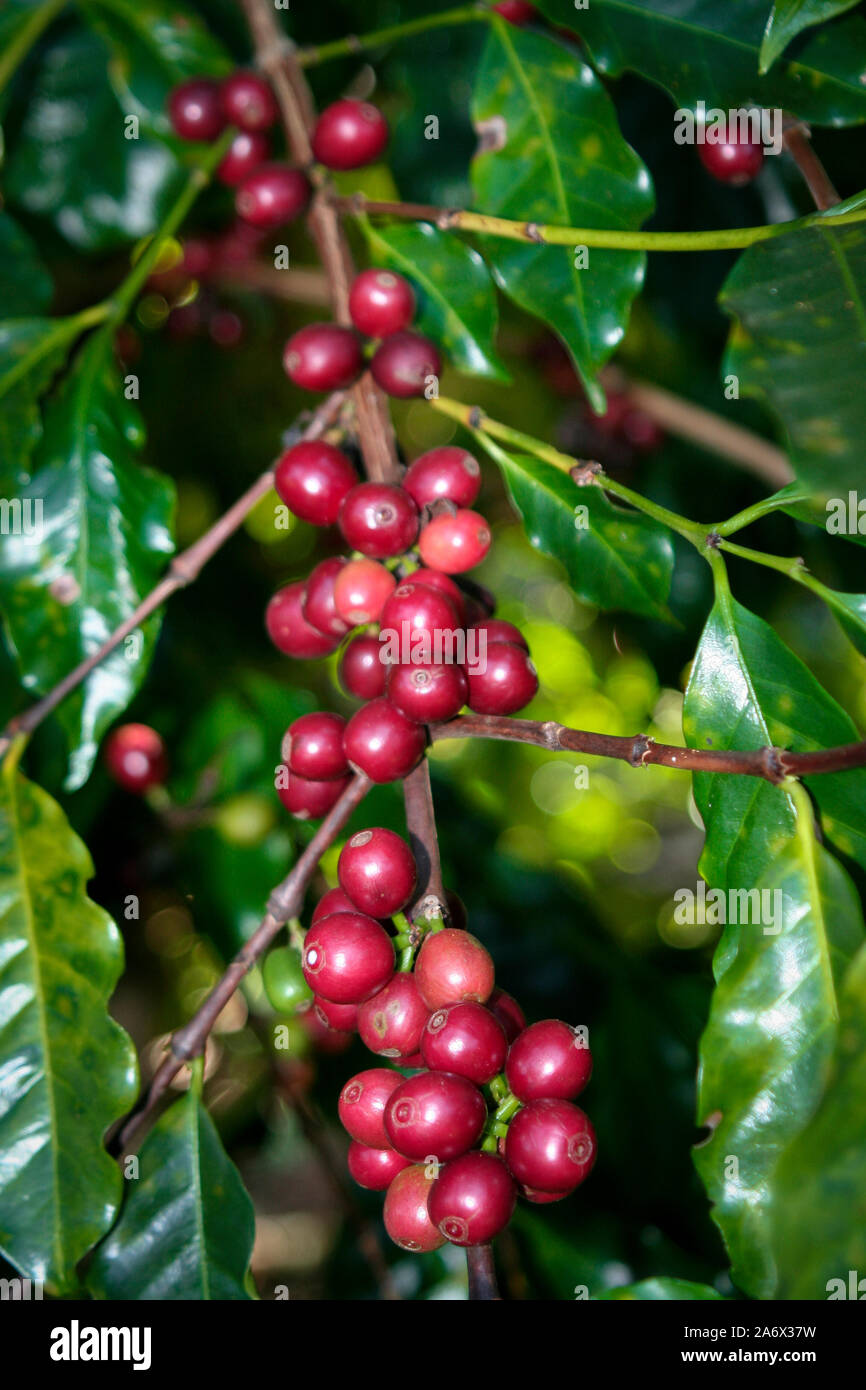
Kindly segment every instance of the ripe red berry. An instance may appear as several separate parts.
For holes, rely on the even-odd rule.
[[[236,187],[255,170],[259,168],[269,156],[270,146],[268,138],[264,134],[241,131],[235,137],[217,169],[217,177],[225,186]]]
[[[315,781],[292,774],[282,763],[280,780],[286,785],[277,785],[277,793],[283,805],[295,818],[303,820],[321,818],[331,810],[348,784],[349,778]]]
[[[441,499],[451,500],[459,508],[471,507],[479,492],[481,483],[481,470],[478,461],[470,454],[461,448],[453,446],[440,446],[429,451],[416,458],[409,467],[402,483],[420,508]]]
[[[282,743],[282,755],[291,772],[313,781],[325,781],[348,776],[349,770],[343,747],[343,735],[346,721],[338,714],[327,711],[316,711],[301,716],[290,725]]]
[[[357,474],[350,460],[341,450],[322,440],[300,442],[284,452],[277,463],[274,472],[274,484],[280,498],[301,519],[318,526],[335,524],[343,500],[358,482]]]
[[[389,1148],[372,1148],[354,1140],[350,1143],[347,1159],[347,1165],[351,1176],[358,1185],[368,1190],[381,1191],[387,1188],[398,1173],[409,1166],[409,1161]]]
[[[305,619],[302,609],[304,581],[296,581],[277,591],[269,602],[266,611],[266,625],[268,633],[275,646],[286,655],[302,659],[310,659],[325,656],[334,651],[339,644],[339,637],[326,635],[311,626]]]
[[[763,144],[759,141],[746,140],[741,142],[734,140],[718,144],[702,143],[698,145],[698,156],[705,169],[717,180],[733,186],[742,186],[750,182],[761,170],[764,160]]]
[[[386,682],[387,699],[409,718],[423,724],[452,719],[466,703],[468,695],[468,685],[463,669],[457,665],[428,662],[389,667]]]
[[[127,791],[139,794],[164,781],[168,770],[165,746],[159,734],[146,724],[130,723],[119,727],[112,731],[105,742],[104,755],[108,771],[113,780]]]
[[[557,1192],[542,1192],[520,1183],[519,1188],[520,1195],[533,1204],[548,1204],[558,1202],[571,1195],[573,1189]]]
[[[591,1053],[579,1034],[565,1023],[555,1020],[543,1020],[525,1029],[510,1047],[505,1070],[509,1088],[518,1099],[525,1102],[547,1097],[569,1100],[577,1096],[587,1083],[592,1071]]]
[[[441,371],[441,358],[434,344],[421,335],[407,331],[402,331],[391,335],[382,341],[375,353],[370,364],[370,369],[375,381],[388,395],[399,398],[406,398],[423,395],[429,378],[437,378]]]
[[[521,27],[533,21],[538,18],[538,12],[535,6],[525,0],[500,0],[491,8],[514,26]]]
[[[324,917],[338,913],[355,911],[354,905],[341,888],[336,887],[327,891],[315,906],[311,919],[311,926]]]
[[[449,574],[460,573],[470,569],[482,561],[491,547],[491,533],[485,519],[477,513],[469,510],[460,510],[454,515],[444,514],[436,517],[424,527],[419,538],[418,549],[424,564]]]
[[[596,1145],[593,1127],[582,1110],[566,1101],[551,1098],[535,1100],[519,1110],[510,1123],[505,1143],[505,1157],[508,1168],[518,1182],[542,1192],[561,1193],[574,1188],[587,1177],[596,1157]]]
[[[168,103],[169,117],[175,133],[184,140],[206,142],[215,139],[225,127],[225,120],[221,103],[218,83],[208,78],[197,78],[181,83],[172,90]]]
[[[492,958],[480,941],[468,932],[455,928],[446,928],[427,937],[422,944],[415,966],[415,978],[424,1001],[431,1010],[466,1001],[485,1003],[491,993],[494,985],[494,967]]]
[[[235,208],[240,218],[257,228],[266,229],[276,228],[295,219],[306,207],[310,197],[310,185],[303,172],[294,167],[277,163],[261,164],[245,176],[238,186],[235,198]]]
[[[517,1195],[516,1187],[503,1162],[492,1154],[479,1152],[465,1154],[444,1166],[431,1191],[428,1200],[428,1214],[431,1221],[450,1242],[459,1246],[471,1246],[488,1243],[507,1225],[513,1213]]]
[[[368,269],[358,275],[351,286],[349,298],[349,312],[356,329],[370,338],[382,338],[408,327],[415,313],[415,296],[412,287],[404,277],[388,270]]]
[[[428,1196],[435,1179],[427,1176],[427,1166],[423,1164],[414,1164],[403,1169],[392,1181],[385,1196],[383,1215],[385,1227],[392,1241],[403,1249],[416,1253],[430,1252],[445,1244],[445,1239],[429,1219],[427,1208]]]
[[[385,1149],[390,1147],[384,1127],[384,1113],[386,1104],[391,1095],[402,1084],[403,1079],[397,1071],[377,1067],[361,1071],[346,1082],[341,1091],[338,1103],[338,1113],[341,1123],[352,1138],[359,1142],[372,1147]]]
[[[409,649],[412,657],[418,660],[441,659],[453,653],[453,643],[458,627],[458,617],[453,604],[446,594],[437,589],[411,580],[401,582],[383,606],[380,617],[381,633],[394,633],[402,656],[404,647]],[[411,648],[418,644],[420,649],[411,654]]]
[[[310,927],[305,938],[302,956],[303,971],[309,985],[318,996],[335,1003],[360,1003],[383,988],[394,972],[394,950],[391,940],[379,922],[361,913],[344,912],[320,919]]]
[[[486,1084],[501,1071],[506,1058],[507,1044],[505,1033],[496,1018],[482,1004],[467,1002],[434,1011],[428,1019],[421,1040],[421,1053],[429,1069],[451,1072],[462,1076],[478,1085]]]
[[[486,651],[486,660],[477,664],[467,664],[466,671],[469,691],[468,702],[470,708],[479,714],[500,715],[511,714],[523,708],[538,691],[538,680],[534,665],[523,649],[510,642],[490,642]]]
[[[338,860],[338,877],[341,886],[359,911],[382,919],[403,910],[415,890],[417,880],[415,860],[409,847],[401,837],[389,829],[378,827],[357,832],[344,845]]]
[[[487,1007],[502,1025],[509,1044],[526,1028],[526,1018],[520,1006],[512,996],[499,988],[495,988],[487,1001]]]
[[[472,630],[479,634],[484,633],[486,643],[505,642],[521,647],[524,651],[528,652],[529,648],[525,638],[516,625],[501,619],[485,618],[472,624]]]
[[[353,487],[344,498],[339,513],[339,529],[348,544],[368,557],[380,559],[403,553],[412,545],[418,533],[419,517],[414,502],[399,486],[384,483],[366,482]]]
[[[312,146],[315,159],[328,168],[336,170],[352,170],[371,163],[377,159],[387,145],[389,134],[387,121],[380,111],[370,103],[349,99],[342,99],[327,107],[318,118],[312,137]]]
[[[447,1073],[427,1071],[404,1080],[393,1092],[386,1103],[384,1119],[386,1134],[390,1143],[398,1152],[415,1161],[434,1156],[441,1163],[467,1152],[480,1138],[486,1119],[486,1106],[480,1091],[463,1077]]]
[[[361,559],[348,562],[335,581],[334,600],[337,614],[350,626],[377,621],[386,600],[396,586],[397,581],[393,574],[378,562],[368,559]]]
[[[316,996],[313,1002],[313,1006],[322,1022],[327,1026],[337,1031],[352,1032],[357,1031],[358,1009],[358,1004],[336,1004]]]
[[[353,1044],[353,1037],[351,1033],[331,1028],[324,1023],[314,1008],[310,1008],[297,1015],[301,1024],[316,1051],[328,1055],[336,1055],[344,1052]]]
[[[360,634],[347,644],[341,656],[338,672],[339,682],[347,694],[366,701],[373,700],[383,695],[385,690],[387,669],[381,660],[381,649],[377,638]]]
[[[454,581],[447,575],[440,571],[423,567],[419,567],[410,574],[406,582],[422,584],[429,588],[434,588],[445,594],[452,601],[460,626],[465,626],[466,597]]]
[[[220,90],[222,106],[228,123],[236,126],[242,131],[257,132],[269,129],[276,121],[279,111],[274,95],[267,81],[257,73],[239,70],[224,78]]]
[[[374,782],[383,783],[403,778],[416,766],[423,754],[426,741],[423,726],[409,719],[382,697],[364,706],[351,717],[345,731],[344,746],[350,765],[363,772]]]
[[[412,974],[398,971],[384,988],[361,1005],[358,1017],[358,1031],[361,1039],[370,1051],[380,1056],[395,1058],[408,1058],[416,1054],[429,1011],[421,998]]]
[[[346,562],[342,557],[332,557],[321,562],[314,568],[306,582],[301,606],[304,619],[318,631],[329,636],[344,636],[349,630],[349,625],[337,613],[334,593],[337,578]]]
[[[354,330],[334,323],[317,323],[302,328],[289,339],[284,349],[283,364],[287,375],[300,388],[315,391],[332,391],[349,386],[362,371],[363,359],[360,341]]]

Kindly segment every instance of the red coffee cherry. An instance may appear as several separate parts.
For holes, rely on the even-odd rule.
[[[409,495],[396,485],[366,481],[353,487],[343,500],[339,514],[339,528],[347,543],[367,557],[379,559],[403,553],[412,545],[418,533],[419,521],[417,509]]]
[[[480,634],[483,632],[487,643],[504,642],[521,647],[524,651],[528,652],[529,648],[525,638],[518,628],[513,624],[505,620],[492,618],[485,618],[472,624],[472,630]]]
[[[317,996],[335,1003],[360,1003],[383,988],[394,972],[394,949],[390,938],[380,924],[364,914],[346,912],[319,919],[307,932],[302,953],[302,966],[305,978]]]
[[[350,460],[341,450],[322,440],[300,442],[283,453],[277,463],[274,472],[274,485],[281,499],[299,518],[318,526],[332,525],[336,522],[342,502],[358,482],[357,474]]]
[[[390,1096],[385,1107],[385,1131],[391,1146],[408,1158],[418,1161],[434,1155],[442,1163],[469,1150],[480,1138],[486,1119],[486,1106],[480,1091],[463,1077],[441,1072],[422,1072],[403,1081]]]
[[[363,358],[360,342],[354,330],[334,323],[316,323],[302,328],[289,339],[284,350],[283,363],[287,375],[300,388],[313,391],[333,391],[351,385],[363,369]]]
[[[316,1051],[326,1055],[336,1055],[344,1052],[353,1044],[353,1038],[351,1033],[330,1028],[322,1020],[314,1009],[310,1008],[301,1012],[298,1016],[300,1022]]]
[[[538,12],[535,6],[525,0],[500,0],[491,8],[515,27],[522,27],[538,19]]]
[[[421,584],[429,588],[434,588],[446,595],[453,604],[460,626],[465,627],[465,619],[466,597],[454,581],[441,571],[420,567],[410,574],[405,582]]]
[[[763,144],[759,141],[746,140],[742,142],[734,140],[719,144],[700,143],[697,148],[699,158],[705,169],[717,180],[733,186],[742,186],[751,182],[761,170],[764,160]]]
[[[381,660],[381,649],[377,638],[361,634],[350,641],[344,649],[340,659],[338,675],[341,686],[347,694],[366,701],[373,700],[383,695],[385,690],[387,669]]]
[[[313,1002],[313,1006],[323,1024],[335,1030],[350,1033],[357,1031],[358,1011],[358,1004],[336,1004],[316,996]]]
[[[421,1040],[421,1052],[427,1066],[432,1070],[448,1071],[462,1076],[478,1085],[488,1084],[502,1069],[508,1049],[505,1034],[496,1018],[482,1005],[467,1002],[434,1011],[428,1019]]]
[[[314,568],[306,582],[301,605],[303,616],[310,625],[325,635],[341,637],[349,631],[349,626],[337,613],[334,594],[337,577],[347,562],[341,557],[332,557],[321,562]]]
[[[339,637],[326,635],[311,626],[303,615],[302,604],[305,587],[303,581],[297,581],[279,589],[269,602],[266,611],[266,625],[269,636],[276,647],[285,654],[300,659],[310,659],[325,656],[334,651],[339,644]]]
[[[422,335],[406,331],[391,335],[382,341],[369,364],[375,382],[389,395],[398,398],[406,398],[423,395],[429,378],[439,376],[441,372],[441,358],[434,344]]]
[[[538,692],[538,680],[535,668],[527,653],[521,648],[511,642],[490,642],[487,648],[485,666],[466,664],[469,707],[477,713],[495,715],[511,714],[523,708]]]
[[[336,887],[327,891],[315,906],[311,919],[311,926],[324,917],[343,912],[355,912],[355,906],[341,888]]]
[[[426,742],[423,726],[410,720],[385,699],[381,698],[372,701],[353,714],[347,725],[344,738],[344,748],[351,766],[363,772],[374,782],[383,783],[403,778],[416,766],[423,754]]]
[[[175,86],[169,97],[168,104],[169,119],[176,134],[184,140],[203,142],[213,141],[225,128],[225,120],[220,99],[219,84],[207,78],[194,78]]]
[[[564,1023],[556,1020],[545,1020],[527,1027],[510,1047],[505,1070],[509,1088],[518,1099],[525,1102],[547,1097],[569,1100],[578,1095],[590,1079],[592,1068],[591,1053],[576,1031]]]
[[[340,715],[327,711],[316,711],[301,716],[290,725],[282,744],[282,755],[291,772],[312,781],[325,781],[337,778],[345,779],[350,773],[343,748],[343,735],[346,722]]]
[[[129,792],[140,794],[164,781],[168,771],[168,762],[164,743],[158,732],[145,724],[129,723],[113,730],[105,741],[104,756],[109,774],[116,783]]]
[[[442,656],[451,654],[453,637],[458,628],[458,617],[453,604],[445,593],[411,579],[400,583],[384,604],[380,617],[381,633],[392,632],[396,634],[402,647],[405,641],[410,647],[417,643],[422,643],[422,651],[418,653],[418,659],[438,659]],[[438,653],[434,644],[438,637]]]
[[[499,988],[495,988],[487,1001],[487,1007],[502,1026],[509,1044],[527,1027],[526,1018],[520,1006],[512,996]]]
[[[410,719],[424,724],[452,719],[467,702],[468,688],[465,674],[459,666],[429,662],[389,667],[386,682],[387,699]]]
[[[349,99],[342,99],[327,107],[318,118],[312,137],[313,154],[318,162],[333,170],[352,170],[374,162],[386,147],[389,135],[388,124],[381,112],[370,103]]]
[[[442,499],[450,500],[459,508],[471,507],[481,487],[481,470],[478,461],[463,449],[453,446],[441,446],[430,450],[415,459],[409,467],[402,483],[420,508]]]
[[[428,1196],[434,1180],[428,1177],[426,1165],[414,1164],[403,1169],[393,1180],[386,1194],[383,1213],[385,1227],[392,1241],[403,1249],[417,1253],[430,1252],[445,1244],[445,1239],[429,1219],[427,1208]]]
[[[430,1009],[434,1010],[465,1001],[484,1003],[491,994],[494,984],[494,965],[490,954],[478,939],[464,930],[447,928],[429,935],[423,942],[416,961],[414,973],[420,993]]]
[[[418,549],[424,564],[449,574],[460,573],[472,568],[483,560],[489,550],[492,537],[486,521],[476,511],[460,510],[454,515],[444,514],[436,517],[422,529],[418,544]]]
[[[359,911],[381,918],[392,916],[404,908],[414,893],[417,880],[415,860],[409,847],[401,837],[391,830],[379,827],[361,831],[352,836],[343,847],[338,860],[338,876],[340,885]]]
[[[520,1184],[518,1189],[520,1195],[533,1204],[548,1204],[558,1202],[571,1195],[573,1188],[565,1191],[546,1193]]]
[[[397,581],[394,575],[382,565],[370,559],[361,559],[348,562],[335,581],[334,600],[337,614],[350,626],[377,621],[386,600],[396,586]]]
[[[353,1140],[350,1144],[347,1157],[347,1163],[350,1174],[355,1182],[363,1188],[375,1191],[386,1190],[398,1173],[409,1166],[409,1161],[389,1148],[372,1148]]]
[[[349,312],[356,329],[370,338],[383,338],[408,327],[412,321],[415,310],[415,296],[411,284],[402,276],[384,269],[368,269],[358,275],[351,286],[349,298]]]
[[[508,1168],[518,1182],[542,1192],[561,1193],[574,1188],[588,1176],[596,1157],[596,1143],[593,1127],[582,1110],[566,1101],[551,1098],[535,1100],[519,1110],[510,1123],[505,1143],[505,1157]]]
[[[296,818],[301,820],[322,818],[330,811],[348,785],[350,778],[336,779],[321,781],[310,780],[293,774],[282,764],[282,779],[286,783],[277,787],[277,793],[283,805]]]
[[[240,131],[234,138],[227,152],[217,168],[217,177],[225,186],[236,187],[269,158],[270,146],[267,136],[260,134]]]
[[[494,1238],[510,1221],[516,1203],[517,1189],[502,1160],[491,1154],[478,1152],[464,1154],[443,1167],[428,1197],[428,1214],[431,1221],[450,1242],[459,1246],[469,1246],[485,1244]]]
[[[238,70],[222,80],[220,92],[222,106],[227,122],[246,132],[259,132],[269,129],[277,120],[279,111],[274,95],[267,81],[257,73]]]
[[[358,1031],[361,1039],[370,1051],[380,1056],[395,1058],[408,1058],[416,1054],[429,1011],[421,998],[412,974],[398,971],[383,989],[359,1006]]]
[[[245,176],[237,187],[235,205],[238,216],[255,228],[272,229],[293,221],[306,208],[311,192],[309,183],[302,171],[294,167],[277,163],[261,164]]]
[[[384,1127],[384,1113],[386,1104],[391,1095],[402,1083],[403,1079],[398,1072],[389,1069],[376,1067],[361,1071],[345,1083],[339,1097],[338,1106],[339,1119],[350,1136],[356,1141],[375,1148],[386,1149],[390,1147]]]

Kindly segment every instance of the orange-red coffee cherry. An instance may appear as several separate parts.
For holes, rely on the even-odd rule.
[[[467,1001],[485,1003],[494,987],[494,967],[492,957],[480,941],[465,930],[447,928],[429,935],[423,942],[415,965],[415,979],[422,997],[431,1010],[440,1009],[456,1003]]]
[[[412,1164],[397,1174],[387,1190],[383,1212],[385,1228],[394,1243],[406,1250],[416,1253],[430,1252],[445,1244],[445,1238],[432,1223],[428,1214],[428,1198],[434,1179],[427,1175],[427,1166],[423,1164]]]
[[[403,1080],[398,1072],[386,1068],[377,1067],[364,1070],[351,1077],[344,1085],[338,1101],[338,1114],[342,1124],[352,1138],[366,1145],[379,1148],[390,1148],[384,1125],[384,1112],[387,1101]]]
[[[451,574],[467,571],[481,562],[489,551],[492,539],[490,530],[484,518],[474,511],[462,509],[453,515],[444,514],[436,517],[424,527],[419,538],[418,549],[423,563],[431,568]]]

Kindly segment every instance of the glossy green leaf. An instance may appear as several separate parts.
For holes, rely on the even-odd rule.
[[[863,1299],[866,1287],[866,1224],[859,1215],[866,1210],[866,947],[861,948],[849,966],[841,989],[838,1043],[831,1074],[820,1108],[808,1125],[781,1158],[773,1183],[771,1253],[778,1275],[776,1296],[781,1299]]]
[[[33,508],[34,524],[41,506],[41,522],[20,535],[6,537],[0,561],[0,587],[8,631],[26,689],[44,692],[98,647],[131,613],[160,577],[172,548],[173,484],[137,463],[143,442],[143,429],[137,408],[124,398],[124,386],[112,362],[112,335],[98,332],[82,349],[72,369],[46,411],[44,436],[34,457],[32,477],[18,495]],[[146,671],[157,628],[152,618],[138,634],[115,650],[57,710],[70,744],[69,789],[80,786],[89,774],[102,732],[128,703]]]
[[[759,919],[727,924],[714,963],[717,980],[709,1021],[701,1043],[698,1120],[711,1128],[710,1140],[695,1149],[695,1162],[713,1204],[713,1215],[729,1248],[734,1283],[751,1297],[774,1297],[778,1274],[772,1254],[772,1207],[776,1167],[788,1147],[801,1135],[816,1109],[829,1079],[834,1047],[839,1034],[839,987],[847,964],[864,941],[863,917],[857,896],[849,877],[815,839],[808,799],[802,794],[795,835],[777,854],[765,877],[747,886],[761,894]],[[815,1232],[811,1215],[807,1229]]]
[[[825,597],[842,629],[859,652],[866,657],[866,595],[842,593],[837,591],[833,591]]]
[[[375,225],[366,220],[364,228],[373,263],[398,271],[412,282],[418,299],[417,327],[440,345],[448,365],[471,375],[509,381],[508,374],[495,349],[498,314],[496,292],[487,266],[479,253],[452,235],[428,223]]]
[[[857,4],[859,0],[774,0],[761,45],[760,56],[760,72],[766,73],[792,40],[804,30],[837,17]]]
[[[613,76],[631,69],[666,90],[679,107],[695,109],[698,102],[726,110],[743,106],[779,107],[815,124],[840,125],[866,120],[866,89],[862,81],[866,21],[854,15],[807,36],[795,53],[759,77],[759,62],[768,9],[768,0],[592,0],[585,9],[575,10],[573,0],[538,0],[540,10],[555,23],[578,32],[600,72]]]
[[[254,1212],[237,1170],[226,1154],[216,1129],[193,1089],[163,1113],[139,1152],[139,1177],[127,1179],[126,1197],[119,1221],[97,1250],[88,1271],[87,1286],[96,1298],[113,1300],[244,1301],[250,1298],[248,1272],[254,1234]]]
[[[482,141],[471,170],[475,203],[482,211],[522,221],[592,227],[639,228],[654,207],[650,173],[619,132],[615,109],[600,82],[572,48],[552,37],[497,21],[491,27],[474,87],[473,119]],[[544,246],[486,238],[485,250],[499,285],[510,298],[553,328],[566,344],[596,411],[604,411],[604,394],[596,375],[623,338],[631,302],[642,286],[646,260],[642,253]]]
[[[36,247],[31,239],[8,214],[0,212],[0,304],[4,318],[11,319],[46,312],[54,295],[52,281],[41,261]]]
[[[862,483],[862,442],[866,432],[866,393],[861,390],[866,332],[866,230],[858,226],[834,228],[830,216],[822,227],[750,247],[740,258],[723,289],[719,302],[735,319],[723,372],[738,376],[740,393],[761,398],[782,422],[793,469],[820,502],[843,497]]]
[[[668,531],[644,515],[617,507],[596,487],[578,488],[567,475],[552,465],[527,456],[510,456],[497,449],[495,455],[512,499],[523,520],[531,544],[563,563],[575,592],[586,601],[605,609],[621,609],[657,618],[669,618],[667,606],[673,567],[673,551]]]
[[[76,1289],[75,1265],[110,1226],[121,1199],[120,1171],[102,1147],[106,1130],[132,1106],[136,1092],[135,1054],[129,1039],[108,1014],[108,1002],[124,964],[120,934],[107,914],[86,896],[86,883],[94,871],[86,848],[70,828],[59,806],[40,788],[17,773],[10,757],[0,773],[0,1151],[0,1252],[24,1274],[62,1293]]]
[[[614,1288],[599,1296],[599,1301],[677,1301],[681,1300],[702,1301],[719,1301],[723,1296],[710,1286],[677,1278],[662,1277],[644,1280],[634,1284]]]
[[[28,481],[29,462],[34,448],[42,436],[42,425],[39,402],[65,361],[82,328],[75,319],[22,318],[0,323],[0,478],[4,496],[11,497]]]

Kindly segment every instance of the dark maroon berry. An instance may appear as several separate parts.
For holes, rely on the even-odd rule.
[[[470,1149],[480,1138],[486,1119],[486,1106],[480,1091],[463,1077],[443,1072],[422,1072],[403,1081],[390,1096],[385,1107],[385,1132],[392,1147],[415,1162],[434,1156],[440,1163],[456,1157]]]
[[[338,913],[355,911],[354,905],[341,888],[336,887],[327,891],[319,901],[313,911],[311,919],[311,926],[323,917]]]
[[[327,107],[318,118],[312,137],[313,152],[316,159],[328,168],[336,170],[352,170],[371,163],[377,159],[386,147],[389,134],[387,121],[380,111],[370,103],[349,99],[342,99]]]
[[[226,126],[222,108],[218,83],[208,78],[197,78],[181,83],[170,93],[168,107],[170,120],[175,133],[182,139],[191,141],[208,142],[216,138]]]
[[[525,638],[518,628],[513,624],[505,620],[492,618],[485,618],[472,624],[472,630],[480,634],[484,633],[486,643],[505,642],[521,647],[524,651],[528,652],[529,648]]]
[[[340,659],[338,674],[340,683],[347,694],[366,701],[374,700],[385,693],[387,668],[381,660],[381,649],[377,638],[361,634],[350,641],[344,649]]]
[[[478,461],[470,454],[461,448],[453,446],[439,446],[413,460],[402,483],[420,508],[442,499],[450,500],[459,508],[471,507],[479,492],[481,483],[481,470]]]
[[[336,1004],[316,996],[313,1002],[313,1006],[322,1022],[327,1026],[337,1031],[350,1032],[355,1032],[357,1028],[359,1006],[355,1004]]]
[[[429,588],[432,587],[445,594],[452,602],[461,627],[465,626],[466,606],[466,596],[452,579],[443,572],[423,567],[419,567],[410,574],[405,582],[422,584]]]
[[[350,1144],[347,1159],[349,1172],[355,1182],[364,1189],[380,1191],[387,1189],[398,1173],[409,1166],[409,1161],[390,1148],[373,1148],[353,1140]]]
[[[294,817],[301,820],[321,818],[331,810],[349,783],[350,778],[314,781],[293,774],[281,763],[279,783],[277,787],[278,796],[285,807]]]
[[[362,707],[349,719],[344,738],[344,747],[351,766],[363,772],[374,782],[383,783],[403,778],[416,766],[423,754],[426,742],[423,726],[409,719],[382,697]]]
[[[561,1193],[573,1189],[588,1176],[596,1157],[596,1143],[592,1125],[582,1110],[566,1101],[555,1099],[532,1100],[511,1119],[505,1143],[505,1157],[508,1168],[518,1182],[541,1192]]]
[[[494,11],[511,24],[517,27],[522,27],[538,19],[538,9],[526,0],[499,0],[492,7]]]
[[[466,671],[469,691],[468,700],[469,707],[478,714],[499,715],[511,714],[521,709],[534,697],[538,689],[538,680],[535,668],[528,655],[523,649],[510,642],[490,642],[486,650],[486,660],[478,664],[467,664]]]
[[[305,977],[316,995],[335,1003],[359,1003],[381,990],[394,973],[394,950],[391,940],[379,922],[363,914],[345,912],[322,918],[310,927],[305,938],[302,956],[302,965]]]
[[[313,781],[325,781],[348,776],[349,770],[343,747],[343,736],[346,722],[340,715],[327,711],[316,711],[301,716],[290,725],[282,744],[282,755],[291,772]]]
[[[334,598],[337,614],[350,626],[377,621],[386,600],[396,586],[396,578],[386,567],[368,558],[348,561],[335,583]]]
[[[379,827],[358,832],[348,840],[341,851],[338,863],[338,876],[340,885],[359,911],[381,918],[391,916],[404,908],[412,896],[417,882],[415,861],[409,847],[401,837],[389,829]]]
[[[302,441],[283,453],[275,466],[274,484],[279,496],[294,513],[302,519],[319,527],[336,523],[342,501],[358,482],[357,473],[347,456],[339,449],[324,441]]]
[[[302,171],[294,167],[277,163],[261,165],[248,174],[239,185],[235,197],[235,205],[238,216],[256,228],[269,229],[281,226],[295,219],[306,207],[310,197],[310,185]]]
[[[370,369],[375,381],[388,395],[398,398],[406,398],[423,395],[430,378],[438,378],[441,371],[441,358],[434,344],[428,339],[416,333],[404,331],[386,337],[377,349],[370,364]]]
[[[358,1031],[361,1039],[370,1051],[380,1056],[394,1058],[407,1058],[416,1054],[429,1011],[421,998],[412,974],[398,971],[383,989],[359,1006]]]
[[[354,330],[332,323],[317,323],[302,328],[289,339],[284,350],[283,363],[287,375],[300,388],[315,391],[334,391],[351,385],[363,369],[363,358],[360,341]]]
[[[494,983],[494,968],[492,958],[480,941],[468,932],[454,928],[447,928],[426,937],[422,945],[415,966],[415,978],[424,1001],[433,1011],[457,1003],[467,1001],[484,1003],[492,991]]]
[[[453,604],[446,594],[437,589],[410,579],[401,583],[386,601],[381,611],[380,619],[381,631],[395,634],[402,654],[404,647],[408,649],[405,659],[439,660],[453,653],[453,645],[459,621]],[[417,643],[420,649],[414,653],[410,651]]]
[[[334,651],[339,644],[339,637],[324,634],[311,626],[303,615],[302,604],[305,587],[303,581],[297,581],[279,590],[270,600],[266,612],[266,625],[268,633],[275,646],[286,655],[301,659],[310,659],[325,656]]]
[[[349,313],[356,328],[367,337],[382,338],[409,327],[415,312],[415,296],[412,287],[405,278],[391,271],[379,269],[368,269],[358,275],[351,286],[349,298]]]
[[[733,186],[742,186],[750,182],[761,170],[764,160],[764,150],[760,141],[745,140],[741,142],[735,140],[718,144],[702,143],[698,145],[698,156],[705,169],[717,180]]]
[[[417,508],[411,498],[397,485],[374,482],[365,482],[353,487],[344,498],[339,512],[339,528],[347,543],[367,557],[380,559],[403,553],[412,545],[418,535],[419,519]]]
[[[509,1044],[526,1028],[526,1018],[520,1006],[512,996],[499,988],[495,988],[487,1001],[487,1007],[502,1025]]]
[[[581,1092],[591,1076],[592,1060],[590,1051],[579,1032],[558,1020],[545,1020],[527,1027],[511,1045],[505,1070],[509,1088],[522,1103],[544,1098],[571,1100]]]
[[[321,562],[314,568],[306,582],[302,603],[302,613],[307,622],[317,630],[328,636],[343,636],[350,630],[348,625],[337,613],[334,593],[337,578],[346,562],[342,557],[332,557]]]
[[[409,718],[422,723],[445,721],[453,718],[466,703],[468,695],[468,685],[463,669],[457,665],[429,662],[389,667],[386,682],[387,699]]]
[[[428,1198],[428,1213],[431,1221],[448,1241],[459,1246],[481,1245],[491,1241],[508,1223],[514,1211],[517,1193],[516,1187],[503,1162],[492,1153],[465,1153],[442,1168]]]
[[[459,510],[453,515],[443,514],[436,517],[423,528],[419,539],[418,548],[422,561],[431,568],[441,570],[448,574],[461,573],[472,568],[483,560],[489,550],[492,538],[487,522],[479,513],[469,510]]]
[[[384,1112],[387,1101],[403,1080],[399,1073],[385,1068],[376,1067],[361,1071],[345,1083],[339,1097],[338,1106],[339,1119],[350,1136],[357,1141],[371,1147],[384,1149],[390,1147],[384,1126]]]
[[[279,112],[276,100],[267,81],[257,73],[239,70],[222,80],[220,92],[222,106],[227,122],[246,132],[259,132],[269,129],[277,119]]]
[[[262,134],[240,131],[234,138],[227,152],[217,169],[217,176],[224,185],[236,187],[268,159],[270,151],[270,145],[267,137]]]
[[[507,1044],[505,1033],[496,1018],[482,1004],[466,1002],[435,1010],[428,1019],[421,1040],[421,1053],[429,1069],[453,1072],[479,1085],[487,1084],[501,1071],[506,1058]]]
[[[383,1215],[385,1227],[391,1240],[401,1248],[416,1253],[430,1252],[445,1244],[445,1239],[430,1220],[427,1209],[428,1198],[434,1179],[428,1176],[428,1165],[414,1164],[403,1169],[392,1181],[385,1196]]]
[[[119,727],[112,731],[105,742],[104,757],[109,774],[118,785],[129,792],[140,794],[163,782],[167,776],[168,766],[165,746],[161,737],[155,730],[145,724],[131,723]]]
[[[317,1052],[327,1055],[336,1055],[344,1052],[353,1044],[353,1037],[351,1033],[331,1028],[325,1024],[314,1008],[310,1008],[300,1013],[298,1017],[304,1031]]]

